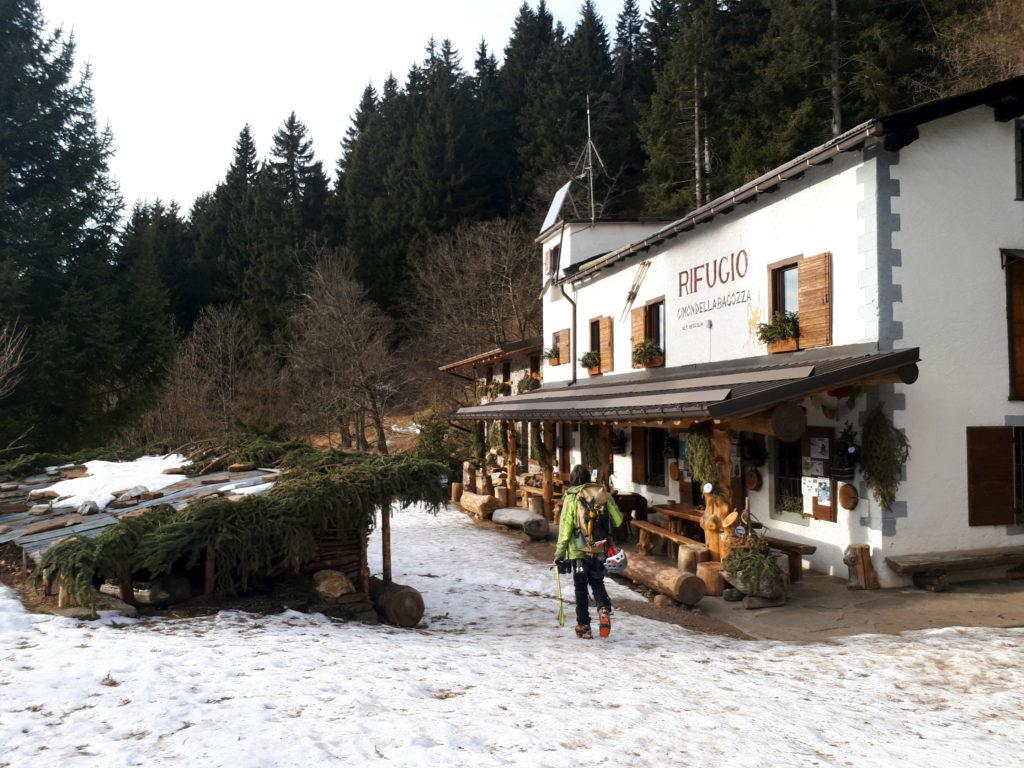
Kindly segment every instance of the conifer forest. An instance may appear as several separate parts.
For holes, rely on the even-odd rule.
[[[97,123],[89,77],[69,33],[50,31],[37,0],[1,0],[0,19],[0,359],[0,459],[31,450],[68,450],[107,444],[185,441],[233,425],[339,433],[362,448],[384,443],[383,418],[392,408],[445,408],[451,396],[433,373],[438,363],[539,333],[539,311],[516,300],[537,294],[533,238],[554,191],[571,178],[586,137],[587,101],[603,166],[597,193],[600,215],[677,217],[872,116],[1022,71],[1021,47],[1006,30],[1021,29],[1021,6],[1012,0],[627,0],[615,18],[601,18],[588,0],[569,24],[558,23],[543,1],[524,3],[508,24],[508,40],[461,52],[445,39],[426,39],[418,65],[367,85],[347,124],[337,126],[340,160],[334,166],[315,156],[303,117],[284,107],[269,153],[261,157],[249,125],[239,125],[233,158],[219,182],[187,208],[159,198],[127,207],[108,168],[116,137]],[[480,302],[498,306],[515,311],[482,312]],[[457,307],[445,297],[465,286]]]

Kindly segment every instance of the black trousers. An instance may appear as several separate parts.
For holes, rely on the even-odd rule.
[[[591,622],[589,611],[589,598],[588,587],[592,590],[597,608],[611,608],[611,602],[604,584],[605,568],[603,563],[596,558],[584,558],[573,562],[574,568],[573,578],[575,590],[577,625],[582,626],[589,626]]]

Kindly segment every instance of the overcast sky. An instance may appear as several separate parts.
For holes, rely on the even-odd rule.
[[[197,195],[214,187],[226,170],[235,138],[245,122],[251,123],[262,156],[267,151],[273,133],[293,108],[310,129],[318,156],[332,175],[340,140],[367,81],[378,87],[391,70],[402,81],[412,63],[421,59],[428,37],[452,38],[468,70],[481,36],[500,57],[521,0],[286,0],[41,0],[47,23],[75,32],[78,63],[91,63],[97,116],[112,127],[117,147],[112,169],[128,205],[138,199],[175,199],[187,210]],[[581,0],[547,0],[553,14],[571,31]],[[597,5],[611,34],[622,0],[597,0]]]

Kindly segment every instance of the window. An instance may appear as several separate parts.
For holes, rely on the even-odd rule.
[[[968,522],[970,526],[1001,525],[1012,524],[1021,517],[1022,502],[1021,488],[1024,483],[1024,472],[1021,446],[1024,441],[1024,429],[1017,427],[967,427],[967,451]]]
[[[768,309],[768,322],[776,313],[797,313],[799,330],[798,338],[776,341],[768,344],[769,353],[786,352],[832,345],[832,312],[831,253],[827,252],[808,257],[796,257],[769,265],[770,305]]]
[[[1024,399],[1024,251],[1002,251],[1007,287],[1007,309],[1009,357],[1010,399]]]
[[[662,300],[655,303],[647,305],[645,315],[645,340],[652,341],[660,347],[663,347],[663,315],[664,301]]]
[[[1024,200],[1024,120],[1016,120],[1014,127],[1015,166],[1016,200]]]
[[[786,442],[776,439],[775,462],[775,495],[774,510],[776,514],[784,512],[803,515],[802,474],[802,454],[800,441]]]
[[[661,487],[666,485],[666,470],[665,451],[667,434],[665,430],[653,428],[646,430],[646,465],[645,480],[647,485]]]
[[[547,252],[547,275],[553,275],[557,272],[560,259],[560,245],[556,245]]]
[[[549,362],[553,365],[558,365],[570,362],[570,329],[564,329],[553,333],[552,338],[552,344],[553,348],[558,350],[558,358]]]
[[[664,315],[664,296],[648,303],[644,306],[633,309],[631,315],[631,349],[635,349],[641,342],[652,342],[664,352],[665,348]],[[664,355],[662,361],[659,365],[664,365]],[[634,364],[634,368],[641,367]]]
[[[662,429],[638,427],[633,427],[631,433],[631,441],[632,481],[637,484],[661,487],[666,486],[666,462],[665,457],[667,433]]]
[[[797,264],[785,267],[776,270],[773,274],[773,308],[775,312],[799,313],[799,270]]]
[[[600,353],[600,319],[595,319],[590,321],[589,327],[590,339],[590,351],[592,351]]]

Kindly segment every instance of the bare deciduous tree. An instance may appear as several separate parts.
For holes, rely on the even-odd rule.
[[[424,256],[412,266],[416,297],[413,319],[414,328],[426,341],[425,353],[430,352],[436,362],[444,362],[505,343],[535,336],[540,333],[540,260],[531,233],[521,224],[504,219],[463,226],[450,235],[435,241]]]
[[[21,380],[21,370],[25,354],[25,331],[15,324],[5,323],[0,329],[0,399],[9,395]]]
[[[0,400],[11,394],[21,380],[26,351],[26,336],[24,328],[20,328],[14,323],[5,323],[0,328]],[[0,449],[1,454],[22,448],[21,441],[28,434],[25,432],[9,442],[4,448]]]
[[[324,251],[309,271],[302,305],[293,319],[296,340],[290,352],[291,367],[300,391],[304,391],[327,414],[330,421],[347,424],[350,413],[356,412],[357,440],[361,413],[369,416],[374,428],[378,452],[388,453],[384,421],[385,412],[398,394],[398,382],[401,363],[393,348],[394,327],[390,319],[366,298],[365,289],[354,276],[354,264],[346,254]]]
[[[1024,4],[1020,0],[986,0],[980,4],[976,13],[953,24],[947,28],[938,30],[936,48],[949,69],[950,77],[943,91],[949,93],[961,92],[981,87],[990,83],[1024,74]]]

